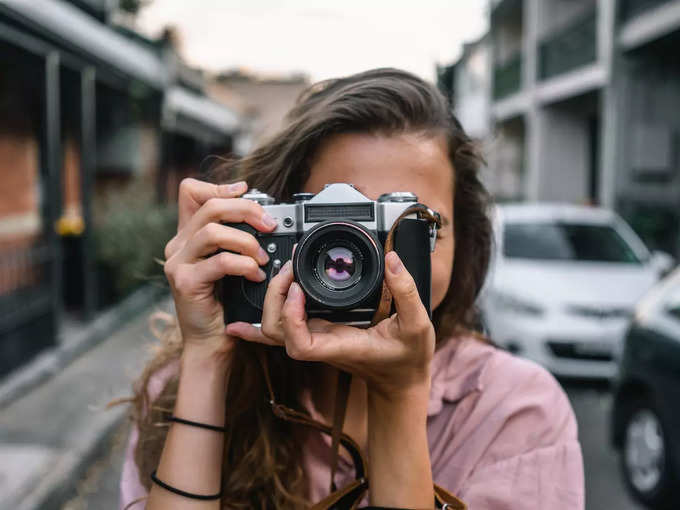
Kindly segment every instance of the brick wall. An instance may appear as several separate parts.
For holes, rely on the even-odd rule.
[[[36,258],[40,255],[31,249],[42,230],[42,217],[40,203],[39,148],[35,137],[28,135],[0,133],[0,169],[3,179],[3,184],[0,188],[0,295],[8,293],[16,289],[34,284],[40,276],[40,272],[36,268]]]

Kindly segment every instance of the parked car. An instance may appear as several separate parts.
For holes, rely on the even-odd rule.
[[[612,378],[616,371],[616,359],[620,354],[624,333],[630,321],[635,304],[669,267],[673,260],[666,254],[651,254],[631,228],[614,212],[601,208],[571,205],[547,204],[505,204],[497,207],[494,213],[495,250],[489,278],[480,297],[482,320],[494,341],[501,346],[541,364],[558,376],[594,378]]]
[[[640,303],[636,311],[635,318],[626,336],[619,372],[615,386],[614,401],[611,424],[611,435],[614,445],[620,452],[620,462],[626,485],[637,499],[653,508],[680,508],[680,269],[677,269],[649,292]]]

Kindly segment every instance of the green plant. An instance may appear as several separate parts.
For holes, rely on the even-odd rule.
[[[117,301],[145,282],[154,281],[165,281],[160,261],[164,260],[164,246],[176,231],[177,217],[177,204],[160,204],[155,201],[153,193],[136,183],[133,183],[123,190],[110,193],[97,203],[95,210],[95,226],[93,234],[100,287],[107,290],[114,295],[102,297],[106,301]]]

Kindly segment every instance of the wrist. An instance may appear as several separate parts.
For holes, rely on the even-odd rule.
[[[226,395],[227,396],[231,356],[228,361],[212,356],[206,356],[201,352],[189,349],[183,351],[180,361],[179,383],[174,412],[175,416],[185,419],[219,426],[223,426],[225,417]]]
[[[189,349],[184,349],[181,355],[180,362],[180,386],[187,388],[191,388],[190,392],[201,392],[207,395],[211,394],[220,398],[226,396],[227,386],[231,364],[232,355],[225,356],[221,355],[217,356],[199,350]]]
[[[395,408],[406,407],[419,404],[424,402],[426,406],[429,399],[431,380],[429,370],[420,376],[411,380],[407,383],[386,385],[387,384],[367,384],[369,405],[385,408]]]
[[[416,508],[431,508],[434,499],[427,433],[427,411],[429,400],[429,379],[427,383],[415,384],[391,392],[368,390],[368,434],[369,480],[371,480],[370,503],[376,506]]]
[[[181,356],[181,367],[186,370],[193,371],[216,373],[225,372],[229,370],[233,356],[233,345],[226,348],[222,347],[217,349],[209,345],[195,344],[189,341],[185,341]]]

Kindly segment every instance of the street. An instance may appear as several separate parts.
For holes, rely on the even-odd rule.
[[[561,381],[571,401],[579,426],[579,435],[584,459],[586,494],[586,509],[591,510],[607,510],[613,508],[620,510],[640,510],[644,508],[632,500],[625,487],[621,476],[616,452],[610,447],[609,432],[609,418],[612,399],[611,394],[605,386],[571,381]]]
[[[579,432],[585,463],[586,497],[586,509],[591,510],[643,510],[642,506],[634,503],[627,493],[620,476],[617,456],[609,445],[608,424],[611,395],[605,386],[568,381],[562,383],[572,403],[579,425]],[[118,484],[123,457],[124,441],[128,427],[127,423],[121,427],[113,440],[109,455],[94,462],[88,470],[88,477],[78,485],[78,495],[63,506],[62,510],[109,509],[118,509]]]
[[[90,509],[117,510],[119,503],[119,487],[120,475],[124,458],[125,443],[128,435],[129,425],[127,421],[115,432],[108,448],[108,455],[93,462],[87,470],[86,478],[77,485],[77,495],[62,506],[62,510],[85,510]],[[137,505],[140,510],[142,505]]]
[[[214,312],[225,306],[225,322],[260,323],[269,337],[267,287],[281,268],[296,268],[287,303],[334,322],[361,325],[375,311],[398,309],[403,325],[427,325],[427,312],[439,337],[475,323],[494,344],[558,373],[576,417],[584,471],[585,507],[589,510],[643,510],[626,485],[651,506],[680,508],[680,105],[680,0],[487,0],[407,2],[108,0],[0,0],[0,339],[0,510],[119,509],[119,482],[131,423],[125,403],[165,324],[148,318],[158,309],[173,314],[180,339],[225,332]],[[495,407],[462,400],[450,403],[457,416],[441,428],[447,457],[430,463],[458,473],[447,482],[462,495],[470,469],[485,482],[479,504],[468,490],[472,510],[575,506],[569,480],[580,466],[570,418],[570,447],[551,455],[540,421],[552,420],[528,405],[538,425],[527,425],[511,394]],[[421,344],[377,343],[368,335],[337,350],[314,338],[297,358],[363,370],[372,359],[423,361]],[[616,432],[625,442],[625,477],[611,438],[614,377],[623,389],[616,401]],[[469,387],[477,362],[445,366]],[[416,301],[405,309],[391,278],[405,281]],[[389,459],[395,469],[413,468],[414,454]],[[466,406],[480,413],[480,428],[461,418]],[[487,386],[516,390],[505,372]],[[248,406],[259,413],[257,392],[243,386]],[[561,393],[547,404],[549,414],[567,406]],[[511,477],[510,462],[532,474]],[[409,374],[396,370],[389,372],[402,386]],[[562,470],[543,468],[545,455]],[[504,439],[515,426],[521,440]],[[414,478],[396,473],[392,484]],[[387,473],[372,455],[375,472]],[[431,503],[429,476],[423,492]],[[429,473],[426,459],[415,471]],[[298,366],[285,364],[283,376]]]

